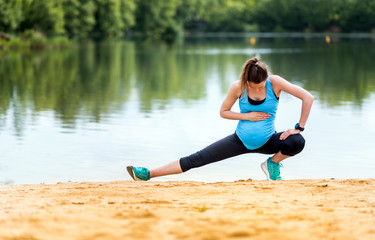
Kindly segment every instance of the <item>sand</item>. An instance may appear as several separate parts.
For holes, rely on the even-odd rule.
[[[0,239],[26,240],[45,239],[196,239],[350,239],[375,239],[375,179],[357,180],[292,180],[271,182],[267,181],[254,181],[250,180],[244,181],[211,183],[193,182],[133,182],[129,181],[102,183],[68,183],[29,185],[12,185],[0,186]]]

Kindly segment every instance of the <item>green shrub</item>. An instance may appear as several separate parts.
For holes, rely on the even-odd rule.
[[[72,40],[64,36],[57,36],[59,37],[54,37],[48,40],[48,45],[53,47],[54,48],[66,48],[70,45],[72,44]]]

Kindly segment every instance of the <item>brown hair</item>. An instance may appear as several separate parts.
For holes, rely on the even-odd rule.
[[[246,88],[247,84],[247,82],[251,82],[257,84],[261,83],[262,82],[266,79],[268,75],[267,66],[261,61],[257,57],[253,57],[245,62],[240,77],[241,84],[241,88],[242,90]]]

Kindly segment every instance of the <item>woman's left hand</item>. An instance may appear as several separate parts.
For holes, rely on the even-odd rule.
[[[299,134],[301,131],[297,129],[289,129],[287,130],[280,135],[280,140],[285,140],[288,136],[296,134]]]

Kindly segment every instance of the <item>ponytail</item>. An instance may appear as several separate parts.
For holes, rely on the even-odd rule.
[[[248,82],[252,82],[253,83],[258,84],[267,79],[268,73],[266,65],[256,57],[253,57],[245,62],[240,77],[241,84],[241,88],[243,91],[246,87]]]

